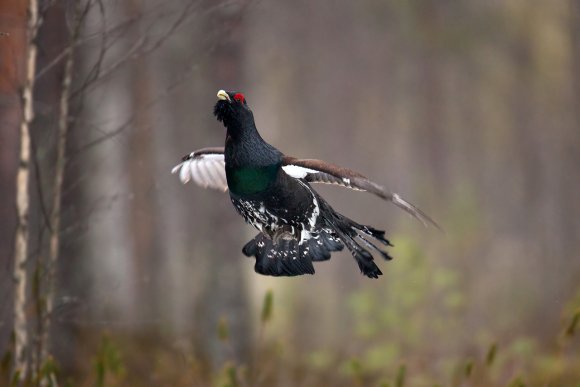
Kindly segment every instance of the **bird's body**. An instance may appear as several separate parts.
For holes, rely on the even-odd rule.
[[[386,259],[391,259],[387,253],[371,242],[370,237],[387,246],[391,244],[384,238],[384,232],[355,222],[338,213],[311,187],[310,182],[319,182],[337,184],[360,190],[367,190],[394,202],[421,219],[431,220],[397,195],[385,193],[382,188],[355,172],[316,160],[301,160],[288,157],[262,139],[256,128],[252,114],[242,94],[220,91],[214,113],[227,129],[225,148],[206,148],[184,157],[184,161],[173,170],[180,171],[181,180],[186,183],[191,177],[200,184],[216,188],[227,188],[222,184],[226,181],[232,203],[240,215],[261,233],[243,247],[244,255],[256,257],[255,270],[263,275],[288,276],[314,273],[313,261],[328,260],[332,252],[342,250],[345,245],[356,260],[362,273],[371,278],[377,278],[382,273],[374,262],[372,254],[360,244],[378,253]]]
[[[251,224],[259,230],[273,239],[280,233],[290,233],[295,236],[302,239],[301,235],[311,232],[316,225],[320,211],[318,199],[310,187],[303,183],[298,183],[290,177],[278,166],[274,178],[268,186],[258,192],[250,194],[241,194],[230,191],[230,196],[234,206],[247,222]],[[228,182],[232,180],[228,176]]]

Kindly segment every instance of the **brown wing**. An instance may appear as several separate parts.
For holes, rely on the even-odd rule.
[[[211,188],[220,190],[225,192],[228,188],[225,171],[224,151],[223,147],[213,147],[197,150],[183,157],[181,163],[175,166],[172,170],[172,174],[179,173],[179,177],[182,183],[185,184],[192,180],[197,184],[205,188]]]
[[[389,192],[379,185],[358,172],[316,159],[298,159],[284,155],[283,162],[283,168],[285,172],[291,176],[313,183],[334,184],[355,190],[364,191],[372,193],[383,199],[391,202],[411,215],[420,221],[426,226],[430,224],[435,227],[441,230],[441,227],[425,213],[404,199],[398,194]]]

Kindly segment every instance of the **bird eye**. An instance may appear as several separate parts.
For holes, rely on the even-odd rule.
[[[233,98],[238,102],[243,103],[245,103],[245,99],[244,95],[240,93],[236,93]]]

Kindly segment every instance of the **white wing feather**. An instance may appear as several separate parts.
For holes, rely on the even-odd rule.
[[[189,158],[177,165],[172,170],[173,175],[177,173],[181,182],[185,184],[192,180],[198,185],[206,188],[210,188],[220,190],[224,192],[228,190],[225,172],[225,163],[223,154],[203,154],[197,155],[195,152],[189,155]]]

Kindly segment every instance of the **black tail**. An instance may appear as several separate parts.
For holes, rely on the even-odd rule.
[[[393,246],[385,237],[385,231],[378,230],[370,226],[362,225],[352,220],[333,210],[327,203],[323,203],[323,208],[321,212],[327,227],[333,229],[340,239],[347,247],[355,259],[362,273],[369,278],[378,278],[382,273],[374,261],[373,255],[366,249],[362,247],[360,243],[364,244],[368,248],[379,253],[385,260],[391,260],[392,258],[389,254],[375,245],[368,237],[372,237],[386,246]]]
[[[328,230],[322,230],[316,234],[312,234],[312,237],[301,244],[295,239],[279,239],[273,240],[261,233],[245,245],[242,251],[247,257],[256,257],[255,271],[260,274],[274,276],[295,276],[305,274],[314,274],[315,270],[312,264],[313,261],[322,261],[330,259],[331,251],[340,251],[344,247],[339,238]]]

